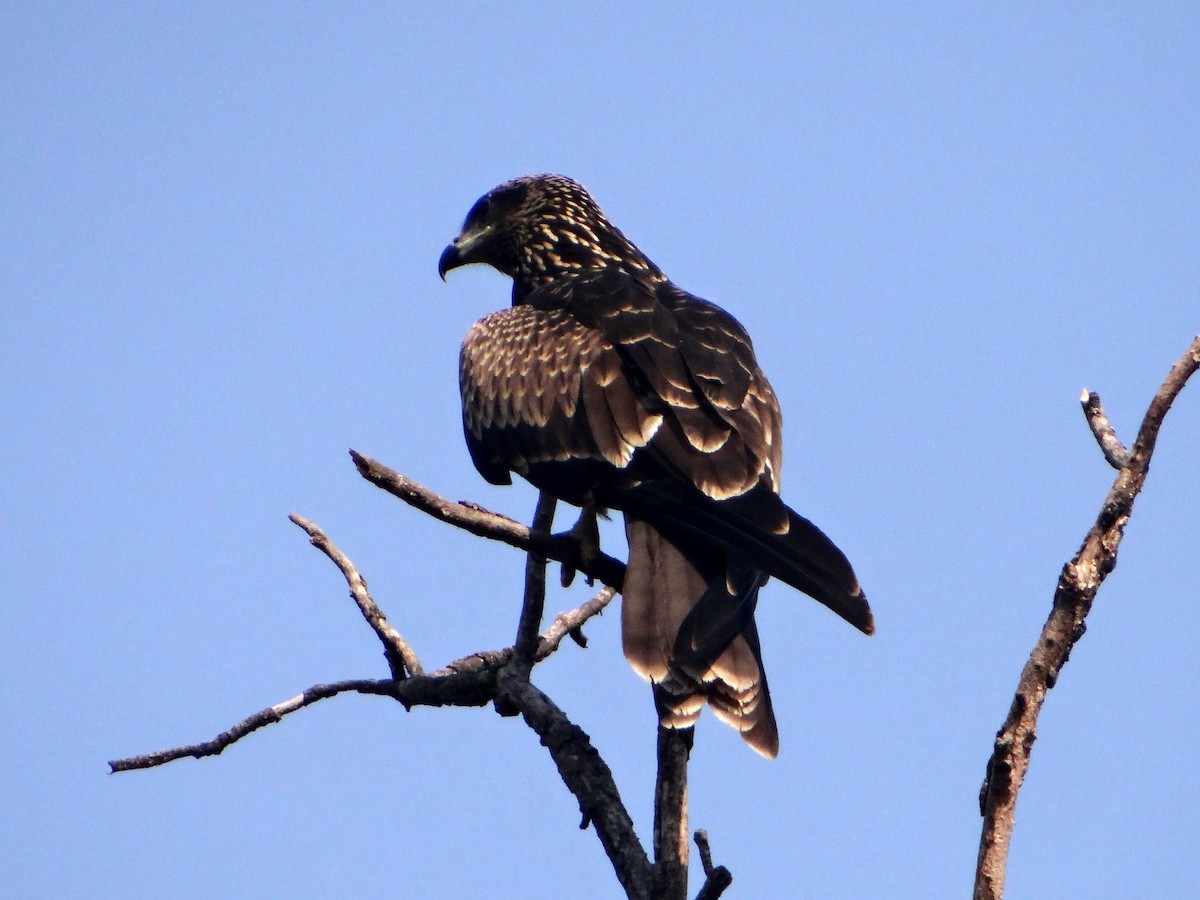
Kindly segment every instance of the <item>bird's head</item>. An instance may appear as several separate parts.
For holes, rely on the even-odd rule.
[[[533,175],[513,179],[494,188],[474,203],[458,236],[446,247],[439,260],[439,274],[444,278],[449,270],[468,264],[485,263],[514,279],[514,297],[561,277],[614,266],[659,280],[663,274],[608,220],[588,192],[577,182],[562,175]]]

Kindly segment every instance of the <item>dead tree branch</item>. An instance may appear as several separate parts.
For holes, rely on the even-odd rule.
[[[111,773],[156,767],[184,757],[201,758],[218,755],[229,746],[260,728],[281,721],[283,717],[319,701],[346,692],[395,696],[396,680],[353,680],[312,686],[299,695],[251,715],[209,741],[112,761],[108,763]]]
[[[451,501],[373,459],[351,450],[350,455],[363,478],[414,507],[432,516],[476,535],[505,543],[522,550],[539,552],[548,558],[564,563],[620,591],[623,581],[625,564],[601,552],[594,558],[582,559],[576,539],[568,533],[559,534],[539,533],[509,518],[487,510],[478,505]]]
[[[1120,470],[1129,463],[1130,453],[1120,441],[1104,410],[1098,394],[1084,389],[1081,395],[1080,400],[1085,416],[1096,440],[1107,462],[1114,468]]]
[[[491,702],[502,715],[521,715],[548,750],[564,782],[577,798],[585,825],[592,824],[628,896],[645,900],[654,896],[655,873],[621,798],[610,769],[582,730],[529,680],[532,667],[555,652],[567,635],[585,647],[581,625],[604,610],[617,593],[614,586],[604,587],[595,597],[571,611],[559,614],[545,632],[538,634],[544,606],[546,560],[553,557],[619,586],[625,566],[610,557],[599,556],[591,570],[577,559],[574,538],[550,535],[554,509],[553,498],[541,496],[532,529],[472,506],[451,503],[397,473],[356,455],[356,464],[393,492],[404,491],[414,506],[476,533],[524,548],[529,555],[524,601],[514,646],[472,654],[431,673],[424,672],[414,651],[384,615],[352,561],[313,523],[296,514],[290,517],[343,574],[358,609],[384,646],[392,678],[380,680],[361,679],[314,685],[298,696],[251,715],[208,741],[109,762],[111,772],[150,768],[185,757],[201,758],[215,755],[255,731],[320,700],[349,692],[388,696],[410,709],[415,706],[483,706]]]
[[[723,866],[714,866],[706,830],[700,829],[695,832],[694,839],[697,846],[706,878],[705,882],[697,896],[696,900],[717,900],[732,883],[733,879],[731,873]]]
[[[423,675],[423,670],[415,653],[396,629],[392,627],[370,594],[366,582],[351,562],[331,540],[312,522],[296,514],[290,514],[289,519],[307,533],[312,544],[329,558],[345,577],[352,597],[366,621],[376,633],[384,647],[385,656],[394,679],[400,681],[411,675]]]
[[[497,673],[512,659],[513,647],[497,651],[487,651],[464,657],[435,672],[410,677],[402,681],[361,679],[314,685],[295,697],[253,714],[211,740],[147,754],[110,761],[110,772],[152,768],[185,757],[201,758],[220,754],[227,747],[260,728],[281,721],[283,717],[319,701],[347,692],[391,697],[409,709],[418,706],[449,706],[482,707],[495,700],[498,690],[496,684]],[[553,653],[567,634],[601,612],[616,595],[612,589],[606,588],[588,602],[557,617],[554,625],[540,637],[536,660],[541,661]]]
[[[577,797],[584,826],[591,823],[628,897],[649,898],[653,896],[654,872],[621,798],[609,767],[592,745],[587,734],[577,727],[545,694],[532,685],[529,677],[534,662],[537,634],[544,608],[547,557],[534,549],[527,552],[524,598],[512,655],[500,671],[495,709],[502,715],[520,715],[547,748],[567,788]],[[551,530],[556,502],[549,494],[540,493],[530,536],[548,535]]]
[[[376,605],[353,564],[316,525],[297,515],[290,519],[305,530],[313,544],[329,558],[345,576],[357,606],[384,644],[389,664],[410,655],[412,660],[392,669],[393,677],[385,680],[357,679],[315,685],[293,698],[255,713],[208,741],[108,762],[112,772],[151,768],[185,757],[201,758],[220,754],[225,748],[262,727],[281,721],[283,717],[321,700],[349,692],[392,697],[408,709],[418,706],[484,706],[497,697],[497,675],[513,658],[514,647],[477,653],[458,659],[436,672],[423,674],[414,654]],[[594,597],[573,610],[559,614],[552,625],[539,638],[533,662],[541,662],[556,651],[567,634],[579,634],[583,624],[606,608],[617,592],[605,587]]]
[[[527,555],[526,563],[524,599],[514,642],[514,656],[511,664],[523,678],[528,678],[534,662],[538,633],[544,612],[547,562],[545,555],[531,550]],[[553,525],[556,499],[545,492],[540,492],[531,529],[531,535],[549,535]]]
[[[658,729],[657,750],[658,767],[655,798],[654,845],[656,888],[656,898],[686,897],[689,853],[688,834],[688,767],[694,736],[694,729],[668,729],[660,725]]]
[[[609,767],[591,743],[588,735],[577,726],[542,692],[529,681],[506,669],[501,676],[499,689],[505,706],[518,712],[548,750],[565,784],[577,798],[582,816],[581,827],[593,826],[621,884],[629,898],[648,900],[652,895],[653,873],[650,862],[637,836],[631,819],[623,803]]]
[[[1124,451],[1095,395],[1084,392],[1083,403],[1089,424],[1109,463],[1119,471],[1096,520],[1074,558],[1064,566],[1056,588],[1051,613],[1022,672],[1008,716],[997,735],[980,796],[981,812],[984,818],[974,892],[974,900],[999,900],[1003,895],[1007,857],[1014,823],[1017,796],[1028,768],[1038,717],[1048,691],[1053,687],[1073,648],[1085,631],[1085,621],[1100,585],[1116,565],[1117,551],[1136,498],[1144,484],[1156,439],[1166,413],[1193,373],[1200,367],[1200,336],[1196,337],[1181,358],[1176,362],[1150,404],[1131,451]]]

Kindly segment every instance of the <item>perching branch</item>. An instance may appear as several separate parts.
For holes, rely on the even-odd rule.
[[[689,851],[688,838],[688,765],[694,738],[694,728],[670,729],[660,725],[658,729],[657,750],[658,765],[655,796],[654,847],[657,898],[670,898],[686,896]]]
[[[531,551],[527,553],[524,598],[514,643],[514,657],[510,664],[521,677],[528,679],[534,660],[538,633],[544,611],[546,579],[546,557],[540,553]],[[547,535],[551,533],[557,500],[546,492],[540,492],[531,528],[531,535]]]
[[[997,735],[980,796],[981,812],[984,818],[974,892],[974,900],[998,900],[1002,897],[1008,851],[1015,819],[1016,799],[1028,768],[1038,717],[1048,690],[1053,687],[1074,646],[1086,631],[1085,621],[1100,585],[1116,565],[1117,551],[1136,498],[1144,484],[1156,440],[1165,415],[1191,375],[1200,367],[1200,336],[1196,337],[1184,355],[1176,362],[1150,404],[1131,451],[1125,451],[1104,414],[1098,397],[1085,391],[1082,401],[1089,424],[1109,463],[1119,471],[1096,520],[1074,558],[1064,566],[1056,588],[1051,613],[1022,672],[1008,716]]]
[[[524,551],[536,551],[551,559],[564,563],[618,590],[622,587],[625,567],[623,563],[603,553],[587,560],[580,557],[578,542],[568,533],[561,534],[537,533],[512,519],[487,510],[476,504],[450,501],[373,459],[351,450],[350,455],[360,474],[368,481],[425,513],[476,535],[505,543]]]

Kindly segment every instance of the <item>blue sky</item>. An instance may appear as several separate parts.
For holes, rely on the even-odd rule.
[[[333,569],[285,517],[295,511],[317,521],[359,566],[386,611],[429,667],[512,640],[523,558],[422,517],[358,479],[345,450],[370,454],[441,492],[529,520],[534,493],[484,485],[461,444],[456,379],[457,347],[470,322],[507,302],[507,282],[488,270],[437,278],[436,258],[479,193],[516,174],[557,170],[584,181],[616,223],[680,284],[729,308],[747,327],[785,408],[785,498],[833,535],[852,558],[875,608],[879,633],[868,641],[809,600],[773,584],[758,614],[783,743],[779,760],[767,764],[707,717],[698,731],[691,786],[693,821],[736,877],[730,897],[957,898],[969,892],[979,832],[977,789],[1021,666],[1044,620],[1060,566],[1078,547],[1112,479],[1078,412],[1081,388],[1099,390],[1120,434],[1129,441],[1155,388],[1200,327],[1200,10],[1194,4],[782,5],[709,11],[669,4],[581,12],[560,4],[498,6],[126,4],[6,4],[0,13],[0,541],[5,623],[0,633],[0,883],[21,897],[617,896],[608,863],[541,747],[523,725],[485,710],[404,710],[382,699],[347,697],[317,705],[209,760],[108,777],[106,759],[204,739],[318,681],[385,675],[384,660]],[[1183,896],[1195,889],[1197,678],[1200,396],[1192,385],[1169,417],[1114,572],[1043,715],[1009,866],[1009,898]],[[648,691],[621,659],[615,611],[589,625],[590,649],[564,648],[536,679],[594,737],[644,834],[650,826],[654,721]],[[550,594],[551,611],[586,600],[579,586]]]

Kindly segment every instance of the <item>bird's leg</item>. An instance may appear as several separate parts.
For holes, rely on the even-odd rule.
[[[586,567],[600,556],[600,541],[597,516],[604,513],[590,496],[582,507],[580,516],[574,525],[564,535],[575,544],[575,563],[562,562],[560,580],[565,589],[573,582],[577,569]],[[593,577],[586,574],[587,585],[593,585]]]

